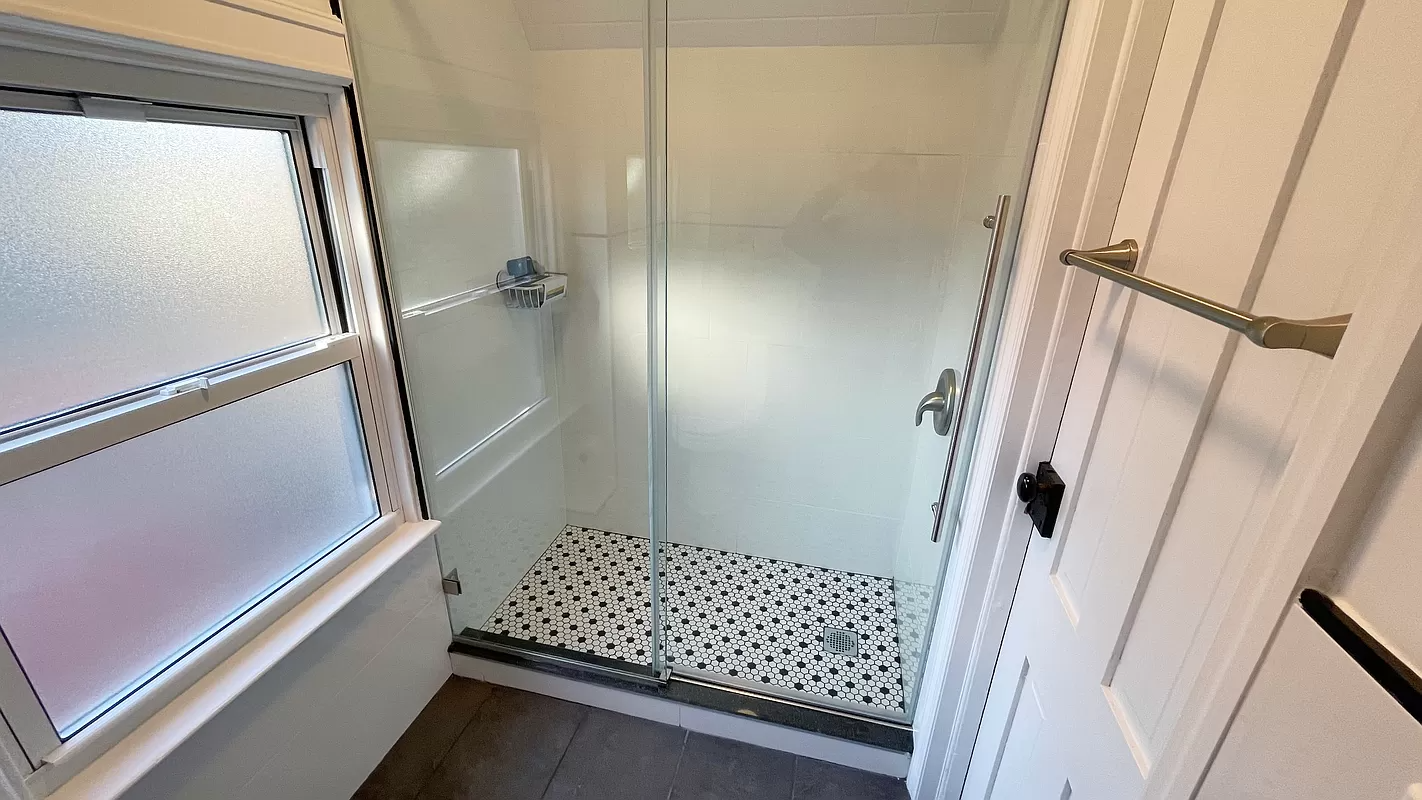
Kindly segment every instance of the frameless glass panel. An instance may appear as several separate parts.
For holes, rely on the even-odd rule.
[[[969,352],[992,232],[982,225],[1000,193],[1023,197],[1064,0],[989,0],[952,14],[853,9],[827,0],[771,1],[744,15],[737,8],[673,7],[666,59],[669,194],[666,281],[667,654],[673,668],[819,703],[888,716],[910,714],[947,543],[929,541],[950,438],[913,424],[915,407],[948,368],[962,376],[970,359],[987,357],[992,346]]]
[[[0,627],[61,736],[70,734],[260,600],[378,514],[347,366],[341,365],[292,382],[0,487],[0,551]]]
[[[66,115],[0,110],[0,323],[0,428],[240,357],[324,334],[327,329],[286,132],[187,124],[96,119]]]
[[[647,212],[641,0],[613,0],[593,9],[527,0],[479,0],[440,4],[371,0],[343,0],[387,261],[401,315],[400,342],[424,487],[432,516],[443,521],[438,536],[442,568],[459,572],[464,593],[448,598],[455,635],[558,650],[564,655],[613,659],[645,672],[650,670],[647,426]],[[567,290],[530,304],[496,286],[496,274],[519,256],[529,256]],[[597,566],[596,587],[544,580],[554,572],[572,581],[581,565]]]

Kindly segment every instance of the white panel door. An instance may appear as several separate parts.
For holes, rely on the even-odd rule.
[[[1323,381],[1349,357],[1347,339],[1337,362],[1305,352],[1263,350],[1214,324],[1103,281],[1097,293],[1052,461],[1069,487],[1054,539],[1032,537],[964,791],[969,798],[1134,798],[1158,793],[1151,772],[1179,743],[1176,729],[1231,601],[1254,576],[1244,572],[1276,503],[1292,502],[1282,476],[1319,403]],[[1422,4],[1410,0],[1175,0],[1112,239],[1134,238],[1144,246],[1138,272],[1227,304],[1286,317],[1309,318],[1354,312],[1354,330],[1367,315],[1366,286],[1385,266],[1364,256],[1398,209],[1419,198],[1422,167]]]

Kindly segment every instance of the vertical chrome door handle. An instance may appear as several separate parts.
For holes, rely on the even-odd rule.
[[[982,359],[982,345],[987,333],[988,318],[993,295],[997,284],[997,275],[1005,246],[1011,199],[1009,195],[999,195],[994,214],[983,219],[983,224],[991,233],[984,274],[961,388],[957,393],[958,416],[972,412],[968,402]],[[944,518],[948,511],[949,494],[957,471],[965,425],[960,422],[953,429],[934,516],[930,540],[935,543],[939,542]]]
[[[938,436],[947,436],[951,429],[957,404],[958,388],[956,370],[946,369],[941,373],[935,390],[924,396],[917,406],[915,414],[915,426],[921,426],[925,412],[931,412],[933,428]]]

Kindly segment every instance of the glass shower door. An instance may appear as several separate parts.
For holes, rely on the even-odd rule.
[[[666,481],[653,488],[666,507],[663,636],[672,673],[894,720],[911,714],[935,605],[957,524],[957,512],[1008,275],[1018,206],[997,220],[1000,195],[1023,198],[1065,0],[1005,0],[961,10],[913,3],[907,13],[847,14],[841,5],[763,3],[753,20],[740,20],[735,9],[684,8],[667,23],[665,98],[668,124],[664,293],[653,297],[665,305],[664,422]],[[942,425],[914,424],[916,406],[946,376],[958,392],[944,392]],[[945,467],[955,435],[962,442],[947,486]]]

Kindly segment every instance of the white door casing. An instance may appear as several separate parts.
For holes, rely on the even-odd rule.
[[[1415,388],[1397,376],[1414,359],[1416,290],[1422,275],[1414,246],[1422,140],[1417,131],[1422,65],[1415,43],[1422,32],[1422,10],[1406,0],[1286,2],[1279,0],[1176,0],[1112,236],[1143,243],[1142,273],[1232,305],[1299,318],[1354,312],[1354,323],[1335,361],[1302,352],[1260,350],[1215,325],[1104,282],[1099,286],[1052,460],[1069,489],[1053,541],[1027,533],[1025,516],[1015,534],[1032,537],[965,786],[964,797],[1190,797],[1315,546],[1342,528],[1368,486],[1367,466],[1388,442],[1384,434]]]

